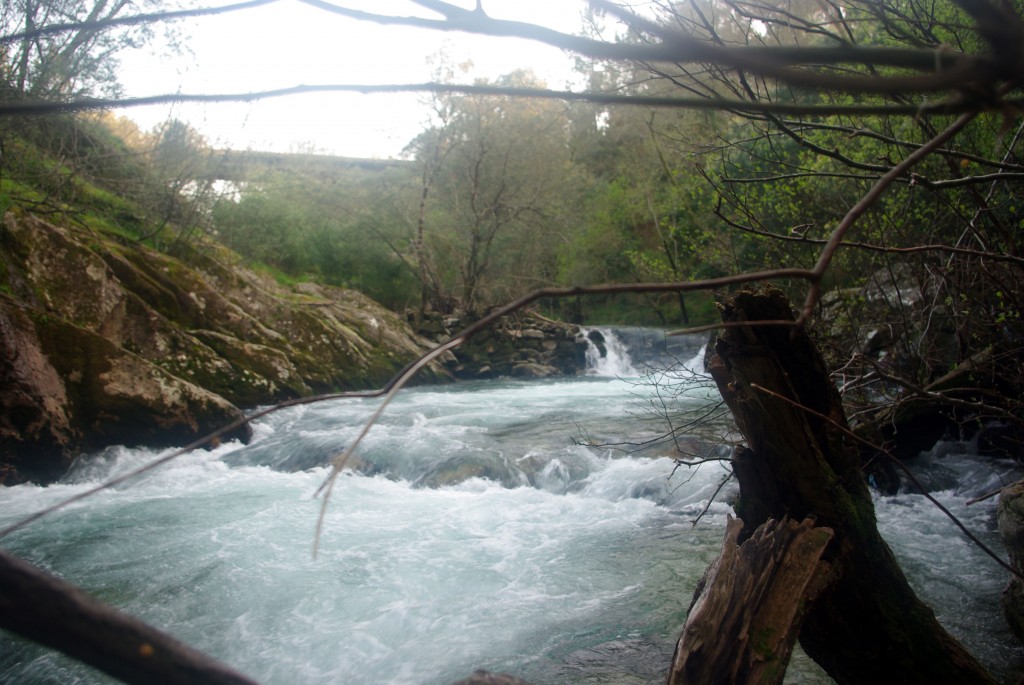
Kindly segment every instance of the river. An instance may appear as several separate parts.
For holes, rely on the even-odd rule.
[[[647,384],[611,334],[606,358],[594,357],[588,376],[546,381],[494,381],[414,388],[399,393],[333,489],[316,558],[311,554],[321,501],[313,495],[329,473],[324,464],[353,438],[376,407],[376,400],[340,400],[284,410],[256,422],[250,445],[228,443],[181,457],[167,466],[84,500],[0,540],[3,547],[220,659],[262,683],[449,683],[479,668],[513,673],[535,683],[661,683],[697,580],[718,551],[735,486],[718,489],[727,471],[721,461],[675,469],[670,444],[654,441],[665,425],[652,417],[665,406],[675,416],[706,413],[716,397],[705,385],[690,380]],[[1020,647],[1008,637],[997,603],[1006,574],[973,546],[921,495],[903,493],[876,499],[881,528],[916,587],[946,625],[1004,680],[1023,670]],[[1017,476],[1015,464],[972,457],[969,444],[945,443],[916,465],[942,502],[999,549],[991,501],[967,507],[966,500]],[[156,450],[116,448],[82,459],[62,482],[48,487],[19,486],[0,491],[0,527],[159,456]],[[16,638],[0,634],[0,683],[65,684],[111,682],[85,666]],[[787,683],[831,683],[809,659],[797,653]],[[685,369],[700,370],[697,343],[678,355]],[[705,443],[685,436],[678,448],[701,451]]]

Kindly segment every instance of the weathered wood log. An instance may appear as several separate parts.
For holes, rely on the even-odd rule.
[[[793,320],[790,305],[780,291],[771,288],[762,293],[741,293],[723,307],[723,320],[731,325],[718,340],[708,368],[749,447],[736,452],[733,465],[741,489],[737,512],[744,522],[740,543],[769,518],[815,519],[819,525],[833,529],[835,536],[823,558],[834,566],[838,577],[808,609],[799,637],[801,646],[839,685],[877,682],[987,684],[995,682],[982,666],[938,623],[931,609],[917,598],[877,528],[872,500],[859,467],[858,453],[848,430],[841,400],[819,351],[804,331],[781,326],[758,326],[757,321]]]
[[[774,685],[782,682],[806,609],[827,585],[831,577],[831,565],[820,558],[833,535],[831,529],[815,527],[810,518],[799,524],[789,519],[768,521],[740,546],[736,543],[743,521],[730,518],[720,556],[709,568],[701,582],[673,658],[667,682],[673,684],[699,685],[738,684]]]
[[[126,683],[142,685],[255,685],[252,680],[137,619],[122,613],[98,601],[79,589],[5,552],[0,549],[0,627],[32,640],[56,649],[96,668]]]

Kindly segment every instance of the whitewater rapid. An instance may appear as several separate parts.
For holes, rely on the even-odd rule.
[[[509,672],[536,683],[661,683],[699,575],[718,553],[734,487],[719,488],[728,471],[724,462],[675,470],[673,444],[650,442],[663,429],[650,410],[668,401],[673,410],[704,410],[714,399],[708,388],[693,382],[674,394],[620,373],[547,381],[495,381],[403,390],[359,450],[354,467],[339,478],[326,511],[318,557],[313,557],[314,530],[324,500],[313,496],[329,473],[325,464],[351,441],[377,406],[374,400],[335,401],[284,410],[256,422],[252,444],[225,443],[210,451],[193,452],[160,469],[83,500],[0,541],[0,545],[233,666],[261,683],[450,683],[480,668]],[[1001,675],[1019,666],[1019,647],[1008,640],[995,607],[1005,576],[918,495],[905,494],[877,500],[881,527],[914,583],[955,633]],[[82,460],[63,482],[48,487],[20,486],[0,491],[0,526],[160,456],[155,450],[112,448]],[[938,478],[937,495],[993,539],[992,502],[966,507],[966,499],[1013,476],[1014,465],[975,459],[967,446],[931,456],[923,467],[962,474],[955,488]],[[89,668],[17,638],[1,635],[0,683],[83,684],[110,682]],[[786,679],[790,683],[830,683],[806,657],[798,655]],[[688,370],[699,370],[699,356],[693,350]]]

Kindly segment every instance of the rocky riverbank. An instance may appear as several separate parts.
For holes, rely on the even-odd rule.
[[[447,367],[457,378],[467,380],[503,377],[524,378],[544,378],[562,375],[574,375],[586,369],[586,351],[592,345],[602,350],[603,340],[600,336],[588,338],[586,332],[576,325],[555,321],[533,314],[504,317],[488,328],[476,334],[462,346],[454,350]],[[458,315],[444,316],[430,312],[418,325],[417,332],[437,343],[444,342],[473,323],[472,319]],[[410,314],[410,323],[416,317]]]
[[[46,482],[60,475],[78,452],[114,444],[179,445],[239,417],[242,409],[304,395],[377,387],[432,345],[398,316],[357,292],[305,283],[287,288],[244,267],[235,254],[210,243],[176,257],[71,225],[59,226],[26,214],[7,213],[0,227],[0,483]],[[451,376],[441,365],[433,365],[420,378],[445,381]]]

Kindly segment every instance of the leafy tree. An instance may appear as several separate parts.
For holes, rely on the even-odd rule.
[[[858,222],[858,234],[832,260],[831,282],[843,286],[871,286],[889,296],[886,318],[905,331],[900,367],[883,369],[862,354],[845,368],[911,388],[931,384],[982,350],[996,351],[988,374],[1021,383],[1020,369],[995,360],[1018,349],[1021,292],[1011,286],[1019,257],[1017,188],[1019,124],[1002,115],[977,116],[954,138],[895,181]],[[705,98],[726,97],[759,105],[795,100],[823,110],[854,105],[878,107],[875,114],[783,115],[769,111],[743,112],[738,105],[725,125],[726,133],[702,155],[701,169],[716,196],[715,214],[731,230],[736,270],[755,270],[784,265],[811,267],[833,228],[871,187],[954,120],[950,117],[915,118],[888,114],[887,110],[911,101],[913,78],[897,67],[869,63],[852,67],[824,66],[814,78],[894,80],[902,86],[879,92],[856,88],[839,94],[827,88],[796,85],[712,61],[643,65],[661,87],[682,87]],[[963,52],[981,51],[1000,40],[975,22],[985,5],[928,5],[912,0],[848,3],[842,10],[826,5],[753,6],[715,3],[660,3],[659,30],[677,30],[723,48],[799,47],[837,50],[879,45],[889,48],[954,46]],[[865,312],[846,317],[848,340],[858,341],[879,311]],[[980,417],[1008,416],[980,401],[964,414]],[[918,340],[914,331],[929,331]]]
[[[213,211],[217,238],[243,255],[297,278],[315,277],[322,282],[359,289],[392,308],[402,309],[415,300],[415,271],[402,257],[409,250],[401,208],[407,203],[402,193],[413,170],[402,163],[370,169],[346,167],[339,158],[295,155],[288,169],[260,170],[258,160],[247,163],[237,196],[219,198]]]
[[[172,246],[181,246],[193,240],[198,234],[212,232],[211,211],[217,195],[216,153],[210,148],[205,138],[189,125],[177,119],[172,119],[157,127],[147,138],[148,145],[145,154],[148,164],[148,173],[142,194],[150,221],[154,228],[151,233],[143,238],[158,237],[170,227],[174,236]]]
[[[117,54],[127,48],[138,47],[152,35],[152,30],[146,25],[123,28],[110,28],[103,24],[140,8],[155,9],[166,4],[157,0],[13,0],[5,3],[0,11],[0,35],[7,37],[0,45],[0,65],[6,85],[18,95],[57,100],[86,95],[116,96],[119,92],[116,74],[118,65]]]
[[[477,96],[453,98],[450,111],[438,127],[421,135],[412,148],[422,169],[423,189],[415,244],[421,245],[422,272],[431,274],[428,286],[440,289],[433,299],[446,309],[454,305],[473,313],[550,281],[555,269],[552,247],[558,243],[564,222],[563,203],[575,180],[569,153],[568,128],[565,106],[551,102]],[[536,87],[540,85],[531,73],[519,72],[500,78],[494,85],[501,87]]]

